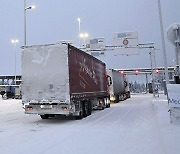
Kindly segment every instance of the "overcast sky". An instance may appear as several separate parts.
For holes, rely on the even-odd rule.
[[[60,40],[73,40],[76,46],[78,43],[78,23],[77,18],[80,17],[82,21],[81,24],[81,31],[89,33],[89,38],[104,37],[107,45],[112,45],[113,32],[129,32],[138,31],[139,43],[143,43],[154,42],[157,49],[156,52],[156,60],[157,66],[164,66],[163,61],[160,30],[158,11],[158,0],[79,0],[27,0],[27,6],[34,4],[37,8],[34,10],[27,10],[27,45],[55,43]],[[0,75],[5,75],[14,74],[14,47],[11,42],[11,39],[18,38],[19,42],[16,47],[17,57],[17,73],[21,75],[21,51],[20,47],[24,44],[24,0],[0,0],[0,52]],[[112,52],[106,53],[106,56],[99,58],[106,63],[108,68],[114,68],[118,69],[125,68],[139,68],[150,67],[150,59],[147,48],[146,50],[141,50],[140,55],[128,56],[114,56]],[[180,23],[180,0],[161,0],[163,23],[165,33],[166,47],[169,66],[174,66],[176,62],[173,62],[174,56],[174,47],[167,41],[166,34],[167,28],[173,23]]]

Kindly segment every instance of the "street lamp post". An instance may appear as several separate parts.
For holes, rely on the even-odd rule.
[[[79,36],[80,34],[80,27],[81,19],[79,18],[77,18],[78,22],[79,30]]]
[[[16,84],[16,46],[19,41],[18,39],[15,39],[11,40],[11,42],[14,46],[15,60],[15,86]]]
[[[165,74],[166,86],[169,82],[168,71],[167,62],[166,51],[165,42],[164,35],[163,22],[162,17],[161,4],[160,0],[158,0],[158,5],[159,17],[160,23],[161,37],[162,41],[163,55],[164,62]]]
[[[26,0],[24,0],[24,46],[26,46]]]
[[[78,26],[79,30],[78,33],[79,31],[79,36],[80,37],[81,30],[80,27],[81,29],[80,25],[81,27],[80,23],[82,22],[80,18],[79,17],[77,18],[78,22]],[[81,47],[81,39],[79,38],[79,43]]]
[[[24,46],[26,46],[26,10],[30,9],[34,9],[36,7],[34,5],[26,7],[26,0],[24,0]]]
[[[176,76],[179,76],[180,75],[179,64],[179,60],[180,46],[180,37],[178,33],[178,31],[180,28],[180,26],[174,25],[174,29],[176,37],[176,41],[175,42],[176,46],[175,50],[176,60]]]

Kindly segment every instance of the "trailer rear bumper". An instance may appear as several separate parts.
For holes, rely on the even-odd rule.
[[[32,104],[33,105],[29,104],[31,105],[25,105],[24,107],[26,115],[27,114],[36,114],[40,115],[49,114],[55,114],[66,115],[70,115],[74,113],[75,112],[75,108],[74,105],[66,104],[62,104],[64,105],[60,104],[55,105],[49,104],[36,104],[38,105]]]

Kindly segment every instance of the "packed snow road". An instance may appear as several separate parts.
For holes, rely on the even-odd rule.
[[[166,96],[162,95],[158,98],[153,98],[153,95],[146,94],[148,95],[132,95],[132,98],[116,104],[112,104],[110,108],[100,111],[94,111],[92,115],[81,120],[75,120],[70,117],[59,117],[42,120],[38,115],[25,115],[21,105],[21,100],[4,100],[0,99],[0,153],[3,154],[67,154],[144,154],[179,154],[180,150],[180,124],[172,124],[170,123]]]

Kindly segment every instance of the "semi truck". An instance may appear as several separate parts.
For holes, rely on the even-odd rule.
[[[110,107],[110,103],[108,95],[108,82],[106,74],[106,66],[103,62],[73,46],[67,43],[61,43],[41,45],[26,46],[22,47],[22,86],[21,84],[22,92],[22,101],[24,109],[26,114],[35,114],[39,115],[43,119],[47,119],[54,116],[59,115],[73,116],[77,119],[81,119],[91,114],[92,109],[103,109],[106,107]]]
[[[130,92],[128,79],[126,75],[125,74],[121,74],[118,70],[111,69],[107,69],[107,74],[110,85],[109,83],[109,98],[111,102],[116,102],[116,103],[120,101],[124,100],[128,98],[130,98]]]

